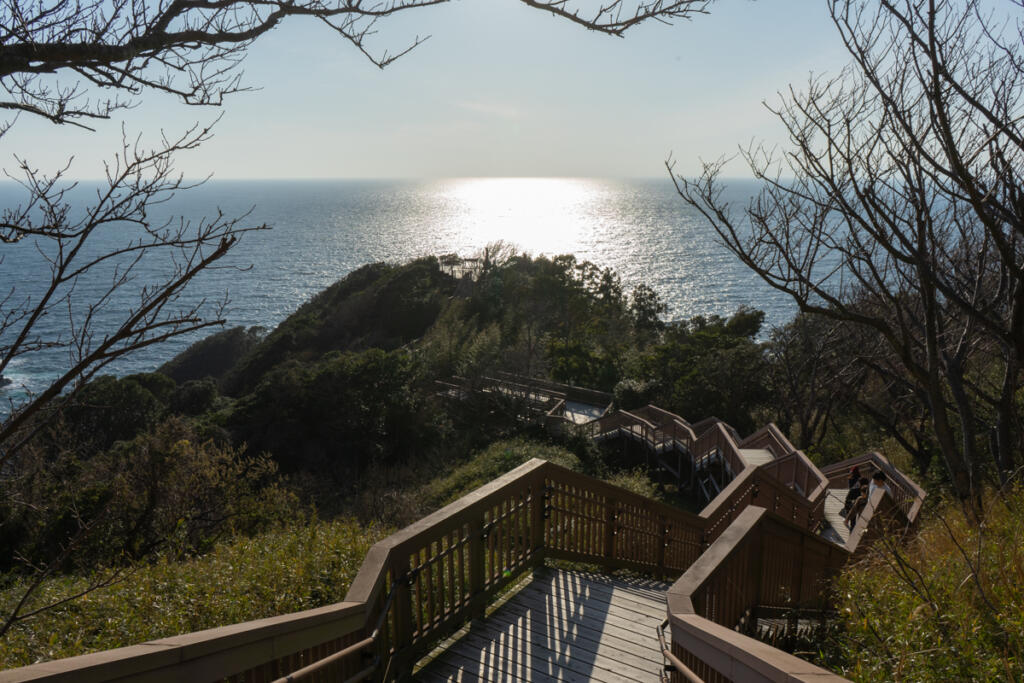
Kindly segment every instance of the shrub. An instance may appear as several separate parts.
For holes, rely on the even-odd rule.
[[[638,468],[631,471],[620,471],[609,475],[604,479],[609,483],[636,494],[655,500],[664,501],[665,497],[658,486],[650,477],[649,473],[643,468]]]
[[[292,517],[297,506],[294,497],[278,487],[276,465],[265,455],[248,457],[236,450],[198,439],[190,423],[172,417],[150,432],[116,444],[109,450],[90,457],[79,457],[72,447],[54,457],[44,451],[32,450],[21,461],[10,483],[0,481],[0,542],[12,552],[0,560],[0,570],[15,570],[21,565],[49,566],[71,542],[76,547],[57,570],[71,572],[143,557],[170,544],[180,552],[203,551],[228,532],[256,532],[271,523]]]
[[[201,380],[207,378],[219,379],[235,365],[239,359],[252,350],[262,339],[264,329],[260,327],[246,328],[239,326],[212,334],[192,344],[188,348],[160,367],[158,371],[180,384],[193,380]]]
[[[994,495],[988,496],[982,523],[965,518],[959,503],[945,502],[929,513],[918,535],[903,547],[883,540],[872,547],[865,559],[845,569],[835,584],[844,627],[826,658],[840,659],[840,672],[857,681],[897,680],[918,681],[979,680],[1019,680],[1024,674],[1024,532],[1024,489],[1017,488],[1003,501]]]
[[[447,474],[436,479],[424,488],[425,507],[438,507],[451,502],[515,468],[533,458],[543,459],[573,470],[580,470],[580,462],[577,457],[565,449],[520,438],[511,440],[496,442]]]
[[[630,378],[619,381],[614,388],[614,399],[616,407],[623,410],[632,410],[645,405],[650,402],[650,395],[653,383]]]
[[[0,640],[0,669],[139,643],[144,641],[322,606],[342,600],[371,545],[389,532],[385,528],[362,526],[350,520],[290,525],[249,538],[239,538],[223,544],[206,555],[179,562],[167,556],[129,572],[121,582],[17,624]],[[33,598],[32,608],[88,586],[88,576],[68,576],[48,580]],[[23,592],[24,584],[17,582],[0,592],[0,610],[7,614]]]
[[[212,377],[200,380],[190,380],[177,387],[170,397],[169,409],[174,413],[195,416],[205,413],[213,408],[218,396],[216,384]]]

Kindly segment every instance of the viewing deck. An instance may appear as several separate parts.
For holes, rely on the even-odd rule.
[[[547,462],[534,459],[372,546],[342,604],[1,672],[0,683],[39,681],[152,683],[183,680],[194,682],[398,681],[658,680],[693,683],[842,680],[835,675],[751,637],[768,633],[774,643],[789,630],[812,627],[829,616],[829,582],[836,571],[878,533],[900,534],[915,523],[926,493],[876,452],[819,469],[771,424],[744,439],[715,418],[693,424],[651,405],[634,411],[614,411],[573,429],[609,444],[615,439],[643,447],[651,467],[708,494],[709,502],[697,515]],[[850,531],[839,518],[840,496],[852,465],[866,475],[878,469],[887,475],[892,495],[877,489]],[[571,425],[556,387],[544,387],[546,398],[532,385],[516,385],[547,425]],[[566,569],[600,566],[601,575]],[[461,398],[462,387],[444,389],[452,398]],[[620,569],[645,578],[622,578]],[[596,406],[604,397],[582,397]]]

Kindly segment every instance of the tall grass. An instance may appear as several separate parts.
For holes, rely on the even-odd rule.
[[[846,567],[836,585],[841,613],[844,619],[832,654],[838,655],[840,672],[856,681],[1018,681],[1024,679],[1024,489],[1017,487],[1002,497],[990,493],[986,498],[985,513],[981,523],[964,514],[957,503],[945,501],[926,514],[919,534],[905,545],[884,537],[863,560]]]
[[[426,509],[435,509],[451,502],[517,467],[533,458],[539,458],[576,471],[581,469],[580,461],[574,454],[558,446],[540,443],[523,438],[516,438],[497,442],[474,455],[467,461],[436,477],[422,489],[421,493]]]
[[[180,562],[162,558],[134,569],[121,582],[19,623],[5,636],[0,650],[0,669],[144,642],[148,640],[327,605],[342,600],[369,547],[389,531],[342,519],[295,524],[248,538],[238,538],[221,544],[207,554]],[[38,606],[73,593],[87,585],[88,577],[65,576],[49,580],[33,598]],[[16,583],[0,591],[0,605],[7,608],[22,595],[22,586]]]

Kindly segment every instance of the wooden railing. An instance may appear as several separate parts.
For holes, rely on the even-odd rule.
[[[761,477],[746,471],[732,483],[736,487],[717,511],[710,505],[703,511],[718,525],[730,520],[708,549],[669,589],[668,607],[671,643],[659,632],[671,680],[688,683],[739,680],[755,682],[843,680],[833,674],[743,634],[752,626],[757,614],[767,611],[795,616],[809,610],[821,613],[828,603],[825,590],[833,574],[852,556],[880,534],[896,534],[915,523],[925,494],[911,479],[897,470],[881,454],[874,453],[830,466],[818,472],[818,484],[810,499],[798,495],[785,483],[791,470],[772,471],[778,461],[756,468]],[[889,477],[892,496],[876,489],[843,548],[811,532],[824,493],[830,485],[846,486],[845,476],[854,464],[882,468]]]
[[[734,680],[749,681],[815,681],[844,680],[827,671],[738,632],[744,616],[760,605],[791,610],[823,607],[828,600],[824,590],[830,577],[849,555],[845,550],[756,506],[748,506],[708,549],[671,587],[668,594],[668,619],[671,626],[671,648],[666,652],[669,663],[680,662],[686,669],[672,666],[671,680],[715,683]]]
[[[540,378],[530,377],[504,372],[496,372],[496,376],[501,381],[517,383],[545,391],[561,394],[569,400],[608,408],[613,401],[613,395],[607,392],[571,385],[563,384]]]
[[[829,480],[802,452],[794,450],[789,442],[774,425],[769,425],[742,442],[744,447],[763,448],[787,454],[757,468],[751,467],[745,460],[730,428],[721,421],[703,421],[707,427],[697,436],[691,426],[677,416],[652,405],[631,411],[619,411],[585,425],[591,437],[626,429],[653,450],[670,442],[678,443],[690,453],[694,466],[714,455],[719,455],[732,471],[734,478],[706,507],[702,514],[709,522],[708,530],[712,535],[731,522],[740,511],[749,504],[758,504],[813,531],[821,521]],[[758,500],[754,500],[762,490],[764,495]]]
[[[9,683],[45,680],[52,683],[99,683],[109,681],[130,681],[140,683],[175,681],[209,682],[226,680],[235,683],[254,681],[270,681],[320,661],[363,640],[363,628],[366,621],[365,604],[343,602],[331,606],[156,640],[137,645],[0,672],[0,682]],[[350,657],[325,668],[331,680],[342,681],[355,677],[364,666],[359,657]]]
[[[389,627],[375,645],[375,657],[386,664],[378,674],[383,681],[403,677],[420,657],[469,618],[482,615],[486,604],[521,573],[548,558],[593,563],[609,569],[630,569],[660,576],[675,575],[694,565],[706,547],[752,501],[763,501],[775,519],[784,518],[808,535],[816,523],[813,504],[757,468],[746,468],[723,504],[694,515],[543,461],[535,459],[372,547],[346,599],[367,604],[368,619],[382,619]],[[378,606],[391,597],[386,615]],[[395,584],[396,595],[388,595],[385,586]],[[731,440],[723,429],[720,438]]]
[[[571,425],[566,421],[565,417],[566,403],[565,399],[560,399],[544,416],[544,426],[551,435],[556,436],[566,435]]]
[[[876,469],[885,473],[895,503],[909,523],[913,523],[918,519],[919,512],[927,494],[916,482],[891,464],[885,456],[877,452],[870,452],[865,455],[831,464],[822,468],[822,472],[827,479],[831,488],[846,488],[850,469],[857,465],[861,470],[861,476],[869,478]]]
[[[777,459],[796,451],[794,447],[774,423],[770,423],[739,442],[740,448],[764,448],[770,450]]]
[[[375,645],[375,656],[385,663],[378,675],[381,680],[400,678],[409,673],[414,662],[468,619],[483,615],[485,605],[512,581],[547,557],[601,564],[608,568],[629,568],[662,576],[680,573],[702,553],[705,522],[700,517],[543,461],[533,460],[372,547],[345,600],[366,603],[368,618],[379,618],[387,595],[386,587],[394,582],[396,593],[383,620],[389,626]]]
[[[770,462],[760,466],[761,471],[771,476],[779,482],[802,496],[812,500],[818,498],[829,486],[829,480],[801,451],[794,451],[785,456],[779,457]]]

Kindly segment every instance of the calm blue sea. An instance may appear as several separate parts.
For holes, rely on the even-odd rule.
[[[727,315],[743,304],[766,310],[769,324],[782,324],[794,314],[793,303],[758,280],[716,241],[710,228],[678,198],[669,179],[629,181],[594,179],[486,179],[417,181],[213,181],[183,193],[153,211],[154,217],[199,221],[220,211],[230,216],[250,211],[247,224],[269,224],[274,229],[247,235],[229,256],[231,266],[204,274],[177,305],[186,306],[201,299],[216,300],[228,296],[228,325],[273,327],[314,294],[364,263],[382,260],[400,262],[419,255],[453,253],[470,256],[492,241],[504,240],[534,255],[568,253],[618,271],[627,287],[646,281],[669,303],[671,319],[714,313]],[[0,303],[9,295],[1,315],[13,303],[34,299],[47,281],[47,265],[36,245],[27,240],[15,245],[0,245]],[[26,390],[37,390],[70,364],[74,349],[49,349],[17,359],[4,374],[15,382],[1,391],[12,399]],[[110,369],[118,374],[151,370],[195,340],[178,338],[121,360]],[[79,315],[115,273],[109,268],[94,279],[80,281],[68,304]],[[107,302],[94,312],[98,330],[108,328],[135,299],[128,295]],[[55,313],[38,327],[44,338],[67,337],[70,326],[67,314]],[[113,224],[98,239],[96,250],[124,242],[131,229]],[[729,183],[730,198],[741,207],[756,188],[752,180]],[[23,190],[9,183],[0,185],[0,206],[9,208],[24,200]],[[85,183],[69,195],[73,212],[84,209],[96,189]],[[167,264],[156,260],[138,268],[133,292]]]

